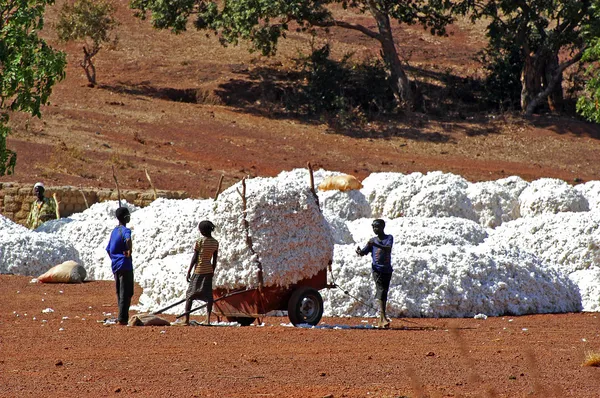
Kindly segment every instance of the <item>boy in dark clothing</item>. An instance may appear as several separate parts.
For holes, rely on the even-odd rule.
[[[209,325],[213,302],[212,289],[212,280],[217,263],[219,242],[211,236],[215,228],[214,224],[207,220],[200,222],[198,227],[202,236],[196,242],[194,246],[194,253],[189,266],[186,279],[189,283],[188,289],[186,293],[186,299],[185,310],[186,312],[184,325],[189,325],[190,310],[192,306],[193,300],[201,300],[207,302],[207,316],[204,324]]]
[[[364,248],[357,247],[356,252],[360,257],[370,253],[372,256],[372,270],[376,288],[376,298],[379,303],[379,316],[378,326],[384,328],[388,328],[390,323],[386,316],[386,306],[389,287],[393,270],[391,263],[391,254],[393,243],[393,236],[384,234],[385,221],[381,219],[375,219],[372,224],[373,231],[376,235],[374,238],[370,239]]]
[[[119,207],[115,214],[120,224],[112,231],[108,245],[106,250],[111,259],[112,270],[115,280],[119,311],[118,318],[118,323],[122,325],[127,325],[129,317],[129,309],[134,288],[134,280],[131,253],[132,251],[131,230],[125,226],[130,220],[130,213],[128,209],[124,207]]]

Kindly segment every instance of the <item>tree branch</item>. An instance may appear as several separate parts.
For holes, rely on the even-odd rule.
[[[312,24],[319,27],[340,27],[353,30],[356,30],[368,36],[379,41],[381,40],[381,36],[377,33],[361,25],[338,20],[329,20],[331,21],[317,22],[313,22]]]

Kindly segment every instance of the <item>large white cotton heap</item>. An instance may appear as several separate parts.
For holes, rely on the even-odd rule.
[[[388,315],[395,317],[471,317],[479,313],[496,316],[508,314],[514,315],[540,313],[581,311],[581,299],[577,286],[563,273],[542,263],[534,256],[516,249],[503,248],[492,248],[486,245],[474,246],[419,246],[395,245],[392,254],[392,264],[394,268],[388,299]],[[367,256],[358,258],[351,245],[336,245],[333,269],[334,281],[342,288],[325,292],[326,315],[375,316],[377,307],[370,272],[370,260]],[[343,293],[348,290],[349,296]]]
[[[522,192],[519,197],[520,207],[520,212],[522,217],[531,217],[546,213],[571,212],[582,212],[589,211],[589,206],[588,202],[582,193],[569,184],[562,180],[546,178],[542,178],[531,182]]]
[[[494,228],[500,225],[504,222],[513,220],[520,217],[520,211],[519,194],[530,184],[517,176],[513,176],[499,180],[482,182],[470,184],[467,188],[467,195],[471,202],[478,221],[483,227]]]
[[[545,263],[554,264],[566,273],[582,270],[594,266],[600,266],[600,212],[581,212],[575,213],[543,214],[536,217],[519,219],[505,223],[491,232],[487,241],[488,245],[493,246],[506,243],[533,254],[540,258]]]
[[[11,273],[23,275],[37,276],[45,272],[52,267],[65,261],[72,260],[77,262],[81,261],[78,254],[71,242],[57,237],[50,239],[45,235],[30,230],[20,225],[16,224],[0,215],[0,274],[7,273]]]
[[[219,270],[215,279],[216,286],[235,287],[240,286],[257,287],[259,262],[262,266],[264,285],[287,286],[314,275],[319,271],[326,268],[333,255],[333,242],[329,227],[319,208],[310,187],[308,170],[297,169],[290,172],[283,172],[274,178],[254,178],[246,181],[246,191],[247,209],[245,217],[248,223],[253,253],[247,242],[241,196],[242,184],[238,183],[223,192],[216,201],[215,222],[219,229],[220,243],[220,257]]]
[[[116,201],[108,201],[95,204],[81,213],[77,213],[67,218],[46,222],[36,230],[42,235],[47,235],[46,241],[50,241],[57,236],[66,241],[71,242],[78,252],[83,266],[86,270],[88,279],[95,280],[113,279],[109,260],[106,249],[110,234],[118,223],[114,213],[120,204]],[[122,205],[128,208],[133,216],[139,208],[124,201]]]
[[[473,221],[459,218],[437,218],[415,217],[405,217],[385,221],[385,233],[393,235],[395,244],[397,245],[428,246],[433,245],[438,246],[450,244],[459,246],[466,245],[477,245],[483,242],[488,235],[485,229]],[[374,236],[372,225],[372,219],[361,219],[347,223],[354,241],[362,247]]]

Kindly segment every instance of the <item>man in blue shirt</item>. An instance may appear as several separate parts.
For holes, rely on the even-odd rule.
[[[389,287],[393,270],[391,263],[391,254],[393,243],[393,236],[384,234],[385,221],[381,219],[375,219],[371,225],[376,236],[368,241],[364,248],[357,247],[356,252],[360,257],[371,253],[372,257],[372,266],[373,276],[376,287],[376,298],[378,301],[380,310],[378,326],[384,328],[388,328],[390,323],[386,316],[386,306]]]
[[[130,220],[130,213],[128,209],[124,207],[120,207],[114,212],[120,224],[112,231],[108,245],[106,250],[111,259],[112,272],[115,278],[119,312],[117,322],[122,325],[127,325],[129,317],[129,309],[134,288],[134,280],[131,254],[132,250],[131,230],[125,226]]]

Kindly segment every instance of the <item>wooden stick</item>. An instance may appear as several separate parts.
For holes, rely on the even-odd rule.
[[[122,207],[121,201],[121,197],[120,190],[118,185],[118,181],[115,173],[114,164],[112,167],[113,174],[113,178],[115,182],[118,194],[118,199],[119,207]]]
[[[320,209],[320,206],[319,199],[316,193],[314,183],[314,177],[313,170],[312,166],[310,162],[308,162],[307,165],[309,171],[310,183],[310,187],[311,191],[319,209]]]
[[[146,168],[145,169],[145,174],[153,190],[154,194],[154,200],[158,199],[157,198],[157,192],[152,181],[148,172]]]
[[[242,220],[246,237],[246,242],[252,254],[256,255],[257,259],[259,289],[259,293],[262,293],[262,289],[264,284],[262,264],[261,263],[253,248],[253,244],[252,239],[249,232],[249,224],[246,217],[247,213],[247,209],[246,188],[245,177],[242,180],[242,193],[237,189],[238,193],[242,198],[242,207],[243,205]]]
[[[216,193],[215,194],[214,200],[216,201],[219,195],[221,190],[222,184],[224,177],[223,173],[220,177]]]
[[[88,208],[89,210],[89,207],[87,199],[84,193],[81,189],[80,187],[79,191],[82,195],[87,209]]]

